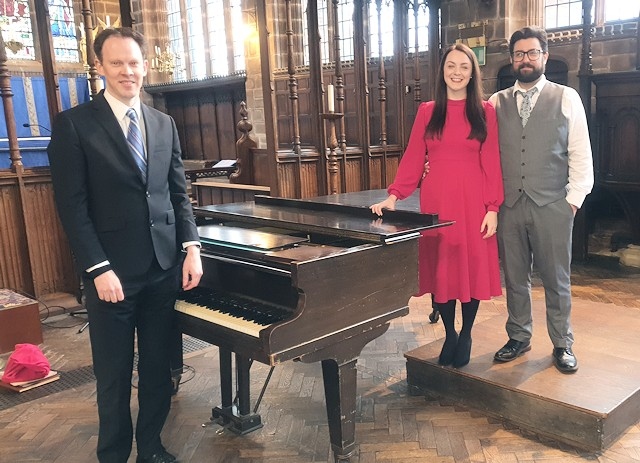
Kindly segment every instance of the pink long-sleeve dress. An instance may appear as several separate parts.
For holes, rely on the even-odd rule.
[[[495,235],[487,239],[482,239],[481,225],[487,211],[498,211],[504,197],[499,150],[497,119],[495,109],[486,101],[484,107],[487,123],[487,139],[481,144],[477,139],[467,139],[471,129],[465,113],[465,100],[448,100],[446,121],[441,138],[425,138],[425,130],[434,109],[434,102],[423,103],[418,109],[407,148],[400,163],[394,182],[388,188],[388,193],[403,199],[411,195],[420,183],[420,206],[422,212],[437,213],[442,221],[456,221],[452,225],[423,232],[419,245],[419,295],[430,293],[441,303],[454,299],[467,303],[470,299],[487,300],[502,293],[501,288],[497,242]],[[427,152],[430,170],[421,182]]]

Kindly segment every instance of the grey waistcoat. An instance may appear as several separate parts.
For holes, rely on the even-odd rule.
[[[511,88],[499,92],[497,96],[496,108],[498,119],[500,148],[505,198],[504,205],[512,207],[523,193],[528,195],[537,205],[542,206],[566,197],[566,190],[568,183],[568,120],[562,113],[561,109],[563,86],[547,81],[541,92],[525,128],[523,129],[517,107],[516,98]]]

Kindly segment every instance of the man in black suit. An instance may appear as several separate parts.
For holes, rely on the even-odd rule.
[[[172,390],[169,355],[174,317],[174,305],[179,289],[189,290],[198,285],[202,272],[197,230],[188,196],[178,137],[174,121],[168,116],[140,102],[140,92],[148,64],[145,58],[145,39],[129,28],[103,30],[95,39],[96,68],[106,79],[106,89],[90,102],[60,113],[55,119],[48,151],[58,212],[79,266],[83,274],[97,392],[99,419],[98,460],[102,463],[126,463],[131,452],[133,435],[130,401],[135,340],[138,353],[138,416],[136,426],[137,462],[167,463],[177,461],[161,444],[160,434],[169,412]]]

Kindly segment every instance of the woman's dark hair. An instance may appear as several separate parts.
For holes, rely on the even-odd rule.
[[[146,41],[143,35],[130,28],[109,28],[105,29],[96,36],[93,46],[96,58],[102,63],[102,50],[105,42],[109,37],[131,38],[138,44],[142,53],[143,57],[146,57]]]
[[[467,94],[465,108],[465,114],[472,127],[467,139],[476,139],[483,143],[487,135],[486,121],[483,104],[482,80],[479,65],[474,52],[467,46],[463,44],[456,44],[447,48],[441,59],[436,84],[435,104],[432,116],[426,128],[425,133],[425,138],[441,138],[446,118],[447,104],[448,99],[447,94],[447,87],[444,78],[444,68],[448,55],[455,50],[465,53],[470,60],[472,67],[472,71],[471,78],[467,86]]]

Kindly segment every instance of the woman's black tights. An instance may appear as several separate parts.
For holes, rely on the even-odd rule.
[[[463,321],[462,328],[459,335],[455,330],[455,312],[456,300],[450,300],[445,303],[437,303],[438,310],[442,319],[445,329],[445,339],[439,359],[440,365],[448,365],[452,364],[456,367],[460,367],[465,365],[469,362],[471,346],[471,332],[477,313],[480,301],[472,298],[470,301],[462,304],[462,317]]]

